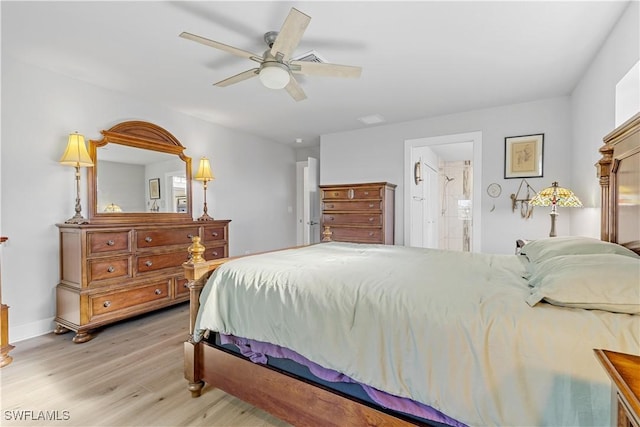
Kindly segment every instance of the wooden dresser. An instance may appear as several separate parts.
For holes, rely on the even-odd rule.
[[[326,185],[320,186],[322,203],[322,241],[334,241],[366,243],[394,244],[394,202],[396,185],[384,182],[376,183],[351,184],[343,185]]]
[[[181,302],[189,300],[189,293],[183,273],[182,263],[188,260],[188,249],[192,236],[199,236],[206,247],[205,260],[228,257],[228,231],[229,219],[203,222],[153,223],[93,225],[87,224],[58,224],[60,245],[60,281],[56,288],[57,310],[55,321],[58,325],[55,332],[59,334],[72,330],[76,332],[73,341],[77,343],[85,342],[93,338],[91,331],[99,327],[137,315]]]
[[[615,426],[620,427],[640,427],[640,356],[598,349],[593,350],[598,359],[609,376],[613,384],[616,396],[617,408],[612,409],[617,418]]]

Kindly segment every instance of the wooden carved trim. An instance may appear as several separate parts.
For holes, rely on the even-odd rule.
[[[184,161],[183,154],[185,148],[178,139],[165,129],[152,123],[143,121],[126,121],[118,124],[107,130],[100,131],[104,138],[98,141],[92,141],[98,146],[102,146],[109,142],[116,142],[120,144],[170,153],[179,155]]]

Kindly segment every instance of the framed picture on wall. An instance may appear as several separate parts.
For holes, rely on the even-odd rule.
[[[154,200],[159,199],[161,198],[160,193],[160,180],[159,178],[149,179],[149,195],[150,199]]]
[[[505,162],[504,179],[517,178],[543,177],[543,154],[544,134],[531,134],[533,135],[514,136],[505,138]]]

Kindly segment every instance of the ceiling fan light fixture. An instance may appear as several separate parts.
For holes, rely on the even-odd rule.
[[[290,75],[287,66],[278,62],[266,62],[263,63],[259,73],[259,79],[265,87],[272,89],[282,89],[286,87],[290,80]]]

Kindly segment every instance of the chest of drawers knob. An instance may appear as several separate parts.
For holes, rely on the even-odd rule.
[[[112,240],[108,240],[106,244],[109,246],[114,246],[115,244],[116,243]]]
[[[148,243],[152,242],[153,239],[151,237],[147,236],[144,240]]]
[[[116,270],[115,269],[113,266],[109,266],[107,269],[107,272],[112,273]]]
[[[106,309],[107,308],[111,306],[111,301],[108,300],[104,302],[103,305]]]
[[[145,266],[150,267],[153,265],[153,262],[149,260],[145,262]]]
[[[161,295],[162,293],[163,292],[159,289],[155,289],[154,293],[157,295]]]

